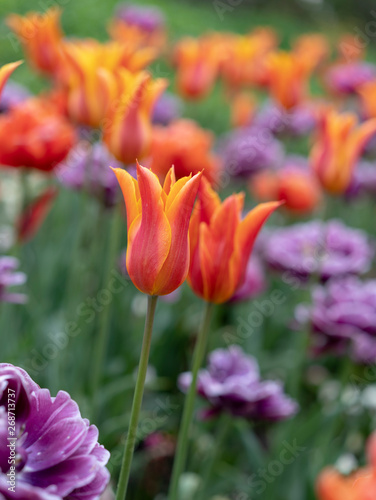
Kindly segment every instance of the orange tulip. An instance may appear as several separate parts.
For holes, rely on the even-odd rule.
[[[195,39],[187,37],[181,40],[175,49],[175,54],[174,58],[177,72],[176,79],[178,93],[185,98],[190,99],[200,99],[206,96],[210,92],[214,85],[218,75],[219,65],[219,54],[217,49],[211,42],[204,39]]]
[[[318,33],[311,33],[299,36],[294,42],[293,47],[293,52],[299,56],[299,57],[306,58],[308,62],[310,62],[312,68],[315,68],[328,58],[330,54],[330,46],[328,40],[326,36]]]
[[[363,123],[357,126],[357,117],[351,113],[338,114],[333,110],[326,110],[319,119],[317,136],[311,151],[310,159],[312,167],[324,188],[334,194],[338,194],[342,193],[346,190],[350,183],[354,169],[361,153],[368,140],[376,133],[376,119],[370,120]]]
[[[369,439],[367,448],[369,465],[348,476],[343,476],[333,468],[328,467],[321,472],[317,480],[316,489],[319,500],[374,500],[376,497],[376,432]]]
[[[282,202],[273,202],[261,204],[251,210],[243,220],[240,219],[244,201],[244,194],[233,194],[221,203],[218,194],[212,189],[207,181],[203,178],[199,192],[199,199],[193,211],[189,229],[191,257],[188,281],[194,292],[207,301],[219,304],[229,300],[244,279],[247,264],[256,238],[262,226],[271,213],[279,206]]]
[[[137,163],[137,181],[126,170],[118,169],[113,169],[121,188],[125,201],[127,213],[128,241],[126,260],[127,270],[132,281],[137,288],[144,293],[151,295],[165,295],[170,293],[180,286],[186,279],[189,267],[190,253],[188,239],[189,222],[194,202],[199,186],[201,174],[186,177],[176,181],[173,168],[169,172],[163,187],[155,174]]]
[[[368,118],[376,118],[376,81],[371,81],[373,82],[368,82],[363,84],[358,90],[358,92],[361,98],[363,114]]]
[[[74,129],[65,118],[56,112],[56,108],[39,99],[31,99],[13,108],[5,114],[0,116],[0,164],[15,167],[34,168],[45,171],[51,171],[59,162],[64,159],[75,142],[76,136]]]
[[[236,94],[232,101],[231,106],[231,123],[233,127],[244,127],[250,125],[254,117],[257,107],[257,102],[255,96],[248,93],[241,92],[241,93]]]
[[[177,179],[203,171],[203,175],[212,183],[216,181],[220,170],[220,160],[211,151],[214,139],[213,134],[209,131],[200,128],[194,121],[188,120],[178,120],[165,127],[159,126],[153,128],[151,152],[151,169],[162,180],[164,179],[169,170],[171,165],[174,165],[175,174]]]
[[[278,171],[265,171],[258,174],[250,181],[250,190],[259,201],[281,200],[285,202],[284,207],[287,210],[297,214],[306,214],[310,213],[317,208],[321,200],[321,190],[316,180],[310,171],[305,171],[299,168],[288,167]]]
[[[11,14],[6,21],[8,25],[18,37],[30,62],[35,68],[44,73],[54,76],[61,61],[61,44],[63,35],[60,24],[61,9],[54,7],[48,10],[43,14],[32,12],[23,17],[15,14]]]
[[[303,101],[307,96],[308,81],[312,70],[311,62],[304,56],[290,52],[279,51],[270,55],[267,61],[267,74],[268,86],[271,97],[285,109],[290,110]]]
[[[121,43],[126,45],[130,48],[137,49],[145,48],[152,49],[152,53],[156,56],[166,45],[166,34],[165,29],[159,28],[152,31],[144,30],[138,26],[128,24],[121,19],[117,19],[112,21],[109,27],[109,31],[111,38]]]
[[[109,150],[117,159],[125,164],[131,164],[149,154],[152,137],[151,117],[154,104],[156,100],[165,89],[167,85],[167,81],[162,79],[152,80],[149,74],[145,72],[134,75],[123,69],[123,88],[125,89],[118,100],[109,109],[103,127],[103,140],[106,144]]]

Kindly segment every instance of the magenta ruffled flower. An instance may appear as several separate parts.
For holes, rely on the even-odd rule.
[[[117,180],[113,173],[109,167],[118,168],[123,167],[108,151],[106,147],[103,143],[99,142],[92,145],[88,142],[82,140],[77,146],[72,149],[67,158],[57,168],[56,173],[59,180],[65,186],[75,190],[87,189],[89,193],[96,197],[107,207],[112,207],[116,202],[119,191]]]
[[[22,285],[26,282],[26,276],[24,273],[15,271],[19,265],[19,261],[14,257],[8,256],[0,257],[0,302],[24,303],[27,301],[27,297],[25,294],[9,292],[8,288],[10,287]]]
[[[109,452],[98,444],[98,430],[94,425],[90,425],[88,420],[81,417],[78,406],[65,391],[61,391],[53,398],[47,389],[41,389],[24,370],[9,364],[0,364],[0,498],[6,500],[97,500],[104,490],[109,480],[109,473],[105,466],[109,458]],[[13,424],[12,413],[16,417]],[[15,476],[15,486],[12,482]]]
[[[369,240],[367,234],[363,231],[347,227],[339,221],[333,220],[327,222],[313,221],[274,230],[267,235],[264,240],[263,256],[268,264],[273,268],[280,271],[287,271],[293,276],[303,280],[307,279],[312,275],[317,275],[323,282],[330,278],[352,274],[361,274],[367,272],[370,268],[374,253],[374,249]]]
[[[152,121],[154,124],[167,125],[174,120],[179,118],[182,113],[182,102],[179,97],[167,92],[165,92],[158,98],[154,106],[152,116]]]
[[[352,180],[350,185],[346,192],[346,197],[350,199],[358,198],[364,195],[376,196],[376,163],[373,163],[365,161],[361,161],[357,166],[354,172]]]
[[[20,84],[16,83],[12,81],[8,81],[3,90],[1,95],[0,102],[0,112],[4,112],[26,100],[31,95],[27,88]]]
[[[153,32],[164,28],[165,24],[165,18],[161,10],[153,6],[142,6],[135,4],[130,4],[124,3],[119,5],[116,11],[116,17],[131,26],[136,26],[146,32]]]
[[[198,376],[197,389],[198,393],[210,403],[210,408],[204,412],[204,419],[225,411],[235,416],[253,420],[281,420],[293,416],[298,410],[298,404],[283,392],[283,387],[281,381],[261,380],[258,364],[255,358],[244,353],[239,346],[231,346],[227,349],[217,349],[209,355],[209,368],[200,371]],[[193,378],[189,371],[180,375],[178,382],[179,386],[183,392],[187,392]]]
[[[302,104],[288,111],[269,101],[260,111],[254,119],[254,127],[269,130],[274,136],[285,135],[297,137],[307,135],[312,131],[316,124],[315,111],[313,105]]]
[[[313,350],[317,354],[329,351],[338,354],[345,354],[349,352],[355,361],[365,363],[376,363],[376,279],[363,282],[356,277],[351,276],[340,280],[330,280],[325,286],[315,287],[312,294],[313,301],[312,306],[299,305],[296,311],[296,318],[301,325],[307,321],[311,323],[313,338]]]
[[[329,69],[325,78],[329,89],[335,93],[340,94],[354,94],[361,85],[375,79],[376,77],[376,66],[362,61],[355,61],[357,62],[344,63],[338,64]]]
[[[273,134],[268,129],[260,127],[250,127],[236,130],[226,135],[221,141],[219,148],[219,153],[223,158],[225,168],[230,175],[236,177],[247,177],[267,168],[275,168],[282,164],[284,155],[283,145],[274,138]]]

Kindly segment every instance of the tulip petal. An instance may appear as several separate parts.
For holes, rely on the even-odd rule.
[[[127,218],[127,222],[128,232],[132,224],[135,219],[139,214],[136,191],[137,187],[137,182],[126,170],[119,168],[115,168],[117,169],[112,169],[116,176],[123,194],[124,199],[126,206]]]
[[[13,72],[23,61],[19,61],[15,62],[6,64],[1,67],[0,68],[0,96],[1,94],[3,89],[9,77]]]
[[[201,176],[201,172],[193,177],[181,179],[173,185],[172,190],[179,184],[183,184],[178,193],[173,197],[173,201],[169,206],[170,196],[169,194],[166,204],[166,213],[171,229],[172,237],[170,250],[167,258],[163,265],[156,283],[154,293],[158,295],[164,295],[170,293],[183,283],[186,279],[189,267],[190,254],[189,249],[188,232],[189,224],[193,206],[199,187]]]
[[[235,250],[230,263],[230,274],[233,280],[237,283],[236,287],[241,286],[247,264],[256,238],[263,225],[272,212],[284,203],[283,200],[279,202],[269,202],[260,204],[250,211],[237,227],[235,239]]]
[[[163,201],[161,196],[162,188],[156,175],[149,170],[137,164],[138,183],[139,187],[142,207],[142,214],[135,219],[128,231],[127,269],[131,279],[138,289],[145,293],[153,294],[155,290],[155,284],[159,273],[168,255],[171,245],[171,230],[169,222],[165,213]]]

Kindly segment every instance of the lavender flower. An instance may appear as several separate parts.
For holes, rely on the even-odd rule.
[[[85,141],[81,141],[70,153],[67,159],[59,165],[56,172],[59,180],[62,184],[75,190],[78,190],[86,188],[92,195],[96,197],[107,207],[113,206],[116,202],[118,191],[118,184],[115,176],[109,167],[118,168],[123,167],[108,151],[103,143],[99,142],[92,145]]]
[[[374,253],[373,249],[365,232],[347,227],[337,220],[332,220],[328,222],[314,221],[274,230],[264,239],[263,254],[266,261],[272,268],[282,271],[287,271],[298,278],[304,280],[313,275],[318,275],[324,281],[334,276],[341,276],[351,274],[362,274],[369,270]]]
[[[180,98],[170,93],[164,92],[156,102],[154,107],[152,116],[152,120],[154,124],[167,125],[172,121],[179,118],[181,116],[182,108],[182,102]]]
[[[249,176],[263,169],[276,167],[280,165],[283,159],[283,147],[281,143],[276,140],[268,129],[264,128],[249,127],[235,130],[223,138],[219,146],[219,153],[223,156],[225,168],[231,176],[240,177],[244,177]]]
[[[237,289],[235,293],[231,299],[231,302],[237,302],[249,300],[257,296],[263,292],[266,286],[265,277],[263,268],[262,264],[260,260],[256,255],[252,255],[248,263],[244,280],[243,284]]]
[[[370,64],[363,61],[355,61],[357,62],[346,63],[335,65],[331,68],[329,70],[326,75],[326,81],[328,86],[333,92],[343,94],[355,94],[359,86],[376,78],[376,66]]]
[[[23,85],[10,81],[8,81],[4,88],[1,95],[0,104],[0,112],[3,112],[20,103],[27,99],[31,95],[29,91]]]
[[[251,420],[279,420],[291,417],[297,412],[298,406],[296,402],[284,394],[281,381],[261,380],[256,359],[244,353],[239,346],[231,346],[227,349],[217,349],[210,354],[208,368],[200,371],[198,377],[197,392],[210,403],[211,407],[205,413],[205,417],[213,416],[223,411],[227,411],[233,415]],[[186,392],[191,384],[192,376],[189,371],[180,375],[178,383],[182,391]]]
[[[285,110],[273,103],[268,102],[260,111],[255,118],[254,123],[255,127],[268,130],[274,135],[288,135],[296,137],[307,135],[313,130],[316,121],[313,107],[306,105],[300,105],[289,111]]]
[[[0,498],[6,500],[16,499],[23,500],[96,500],[104,490],[109,480],[109,473],[105,466],[109,458],[109,452],[97,443],[98,429],[81,417],[78,406],[65,391],[60,391],[54,399],[47,389],[41,389],[24,370],[9,364],[0,364]],[[14,424],[7,418],[11,411],[15,416]],[[15,476],[16,485],[12,484]]]
[[[25,303],[27,300],[27,296],[23,294],[17,293],[12,293],[7,290],[9,287],[21,285],[25,283],[27,279],[25,274],[21,272],[15,272],[19,265],[19,261],[14,257],[4,256],[0,258],[0,302]]]
[[[163,29],[165,25],[165,18],[161,10],[153,6],[142,6],[124,3],[119,5],[116,11],[116,17],[129,25],[136,26],[146,32],[153,32],[160,29]]]
[[[363,195],[376,196],[376,163],[373,163],[365,161],[361,161],[357,166],[354,172],[352,180],[350,185],[346,192],[346,197],[350,199],[361,197]]]
[[[311,323],[314,341],[313,349],[316,354],[328,351],[343,354],[348,350],[355,361],[366,363],[376,363],[376,279],[363,282],[353,275],[339,280],[331,280],[324,286],[315,287],[312,294],[313,302],[311,308],[300,304],[296,311],[296,317],[300,325],[307,320]]]

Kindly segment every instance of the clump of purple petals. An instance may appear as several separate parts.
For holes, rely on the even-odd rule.
[[[154,106],[152,116],[152,121],[154,124],[167,125],[172,121],[180,117],[182,112],[182,102],[180,98],[170,93],[164,92],[157,100]]]
[[[315,287],[312,294],[312,306],[299,305],[296,311],[296,317],[299,323],[310,322],[313,334],[313,351],[318,354],[329,351],[338,354],[349,353],[355,361],[363,363],[376,363],[376,279],[363,282],[353,275],[339,280],[331,280],[324,286]]]
[[[231,297],[231,302],[237,302],[249,300],[257,296],[263,292],[266,287],[266,283],[264,271],[260,258],[255,255],[252,255],[247,265],[245,276],[244,280],[241,286],[236,290],[235,294]]]
[[[210,407],[203,416],[207,418],[224,411],[228,412],[235,416],[251,420],[281,420],[293,416],[298,410],[298,404],[283,392],[283,387],[281,381],[264,380],[260,378],[259,368],[256,359],[244,353],[239,346],[231,346],[227,349],[218,349],[209,354],[209,364],[207,369],[200,370],[198,377],[197,388],[198,393],[210,403]],[[178,383],[183,392],[187,392],[193,378],[189,371],[180,375]]]
[[[264,169],[277,167],[283,162],[284,152],[282,144],[274,138],[273,134],[268,129],[259,127],[249,127],[235,130],[223,138],[219,146],[219,152],[223,159],[225,168],[230,175],[236,177],[247,177]]]
[[[355,61],[357,62],[346,63],[335,65],[327,71],[325,79],[328,86],[333,92],[341,94],[354,94],[361,85],[370,81],[376,78],[376,66],[362,61]]]
[[[105,466],[109,458],[109,452],[98,444],[98,430],[94,425],[90,425],[88,420],[81,417],[78,406],[65,391],[61,391],[53,398],[47,389],[41,389],[23,369],[7,364],[0,364],[0,498],[6,500],[97,500],[104,490],[109,480],[109,473]],[[15,414],[15,440],[9,441],[8,410]],[[16,483],[15,492],[9,491],[10,483],[11,465],[15,468]],[[9,448],[8,444],[14,444],[14,449]]]
[[[313,106],[305,104],[298,106],[289,111],[282,108],[273,103],[269,102],[259,111],[254,120],[254,126],[257,128],[269,130],[274,136],[283,135],[287,135],[295,137],[299,137],[309,134],[314,128],[316,121]]]
[[[0,102],[0,112],[4,112],[18,104],[22,103],[25,100],[31,96],[30,92],[23,85],[10,81],[8,81],[3,90],[1,95]]]
[[[65,186],[75,190],[87,189],[89,193],[96,197],[107,207],[112,207],[116,202],[119,191],[117,180],[110,167],[117,168],[123,167],[108,151],[103,143],[99,142],[92,145],[85,141],[81,141],[77,146],[72,149],[66,160],[59,165],[56,171],[59,181]]]
[[[364,195],[376,196],[376,163],[366,162],[368,161],[361,161],[357,166],[354,172],[352,180],[350,185],[346,192],[346,198],[352,199],[360,197]]]
[[[370,242],[366,233],[360,230],[347,227],[338,220],[332,220],[328,222],[313,221],[273,230],[264,238],[263,247],[263,255],[267,263],[273,268],[280,271],[286,271],[297,278],[305,280],[314,274],[324,281],[330,278],[351,274],[355,275],[367,272],[370,268],[374,253],[374,249]]]
[[[129,25],[136,26],[147,32],[152,32],[156,30],[163,29],[165,25],[165,18],[161,10],[153,6],[142,6],[134,4],[122,3],[117,7],[115,15],[117,18]]]
[[[24,303],[27,301],[27,297],[25,294],[9,292],[8,288],[10,287],[22,285],[26,282],[26,275],[22,272],[17,272],[16,270],[19,266],[19,261],[15,257],[7,256],[2,256],[0,259],[0,302]]]

